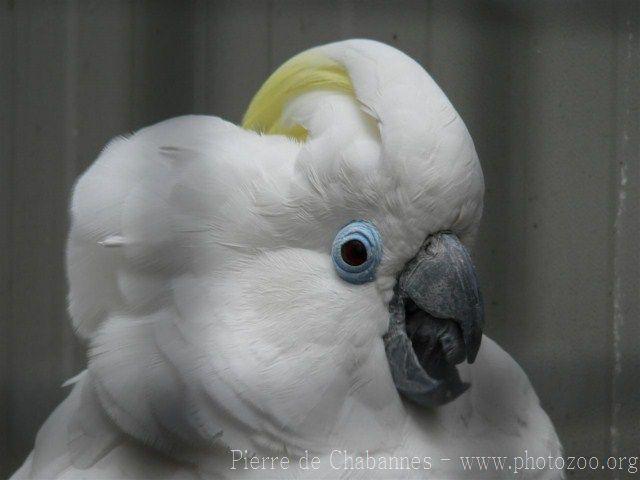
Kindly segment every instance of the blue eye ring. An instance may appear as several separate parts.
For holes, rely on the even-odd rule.
[[[372,223],[362,220],[351,221],[337,233],[333,242],[332,251],[332,258],[337,274],[344,280],[353,284],[363,284],[374,280],[377,268],[382,258],[382,239],[377,229]],[[354,245],[359,254],[363,254],[362,247],[366,252],[366,258],[362,263],[354,264],[354,262],[349,263],[344,257],[345,246]]]

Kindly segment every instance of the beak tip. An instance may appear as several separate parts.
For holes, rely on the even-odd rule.
[[[481,346],[483,334],[481,328],[477,328],[468,336],[470,337],[466,340],[467,350],[467,362],[472,365],[475,361],[479,352]]]
[[[479,349],[479,348],[475,349],[473,350],[475,351],[470,351],[467,357],[467,361],[469,364],[473,364],[475,361],[476,360]]]

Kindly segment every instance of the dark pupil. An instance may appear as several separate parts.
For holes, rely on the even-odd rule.
[[[352,266],[359,266],[366,262],[367,258],[367,251],[365,246],[362,242],[358,240],[353,239],[344,243],[341,248],[341,255],[343,260],[348,264]]]

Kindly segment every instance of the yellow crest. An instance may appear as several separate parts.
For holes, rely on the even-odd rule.
[[[325,90],[340,91],[355,96],[354,90],[350,78],[342,65],[316,52],[303,52],[286,62],[273,73],[262,86],[252,100],[244,116],[242,124],[243,128],[266,134],[286,135],[299,141],[305,141],[309,132],[301,125],[284,126],[282,120],[283,110],[288,102],[300,95],[315,90]]]

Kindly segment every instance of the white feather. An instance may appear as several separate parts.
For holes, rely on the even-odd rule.
[[[435,412],[407,404],[397,392],[390,375],[382,339],[388,324],[388,304],[398,271],[414,255],[428,234],[446,228],[471,239],[481,216],[483,184],[481,169],[469,133],[444,94],[418,64],[393,48],[375,42],[355,40],[319,47],[319,51],[346,66],[358,98],[330,91],[310,92],[295,99],[286,107],[283,120],[304,125],[311,134],[304,145],[280,136],[261,136],[214,117],[189,116],[165,121],[110,143],[73,189],[67,259],[70,285],[69,306],[75,327],[91,343],[88,370],[75,384],[72,393],[43,426],[32,454],[14,478],[192,478],[213,477],[264,478],[264,471],[233,469],[229,449],[296,458],[308,450],[322,457],[319,471],[288,470],[268,473],[277,476],[351,478],[389,477],[389,471],[334,470],[329,462],[331,449],[388,456],[449,457],[460,455],[522,455],[524,449],[545,456],[562,454],[558,439],[524,373],[507,354],[486,337],[475,365],[463,367],[462,374],[473,386],[469,393]],[[349,285],[335,275],[329,254],[335,232],[352,219],[368,219],[377,225],[386,248],[376,281],[362,286]],[[478,472],[460,472],[459,464],[435,462],[429,478],[478,478]],[[424,470],[393,471],[393,477],[423,478]],[[552,478],[559,473],[526,471],[522,478]]]

